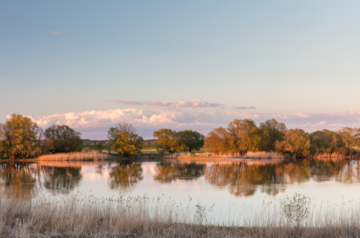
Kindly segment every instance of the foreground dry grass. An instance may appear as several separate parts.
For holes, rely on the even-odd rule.
[[[303,228],[294,228],[280,216],[276,206],[270,206],[266,205],[261,213],[243,221],[246,228],[239,227],[239,222],[231,218],[227,222],[211,221],[206,221],[206,215],[197,213],[191,205],[184,206],[178,205],[173,202],[162,197],[154,199],[143,197],[108,199],[98,199],[92,196],[77,196],[59,198],[53,197],[41,197],[34,201],[22,202],[13,201],[5,198],[0,199],[0,237],[19,237],[23,238],[32,237],[120,237],[124,238],[137,237],[262,237],[274,238],[279,237],[360,237],[360,211],[358,205],[354,207],[343,204],[342,210],[336,212],[332,209],[340,206],[335,206],[329,209],[315,211]]]

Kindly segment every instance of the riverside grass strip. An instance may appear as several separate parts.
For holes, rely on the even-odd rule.
[[[251,214],[251,218],[245,218],[241,221],[234,216],[230,216],[222,221],[212,220],[207,219],[206,208],[199,205],[191,204],[191,198],[188,205],[179,205],[163,196],[151,199],[145,196],[141,197],[122,197],[107,199],[100,199],[90,195],[86,196],[79,193],[71,196],[56,197],[42,196],[34,200],[23,201],[7,199],[3,194],[0,200],[0,237],[19,237],[23,238],[44,237],[60,238],[65,237],[117,237],[122,238],[151,237],[168,237],[172,238],[189,237],[264,237],[268,238],[289,237],[360,237],[360,212],[359,205],[351,202],[342,205],[322,206],[318,209],[312,207],[311,214],[302,227],[294,227],[282,216],[277,204],[267,203],[259,214]]]

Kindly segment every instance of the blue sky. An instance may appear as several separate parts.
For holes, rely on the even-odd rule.
[[[145,138],[151,138],[152,131],[166,126],[175,129],[194,129],[205,133],[215,127],[224,126],[232,119],[249,117],[258,122],[274,117],[292,127],[302,128],[308,131],[325,128],[334,130],[344,126],[360,127],[359,91],[360,85],[360,27],[360,1],[170,1],[16,1],[2,0],[0,7],[0,121],[5,121],[7,115],[18,113],[32,117],[44,128],[53,123],[66,123],[82,132],[84,138],[105,139],[107,128],[125,120],[134,124]]]

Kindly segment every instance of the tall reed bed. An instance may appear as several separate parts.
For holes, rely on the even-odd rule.
[[[79,194],[65,197],[40,197],[34,200],[23,202],[11,200],[4,198],[0,199],[0,237],[127,237],[254,237],[264,237],[268,238],[283,237],[360,237],[360,205],[352,201],[332,205],[325,203],[317,208],[315,205],[310,207],[309,215],[299,226],[295,226],[283,215],[281,207],[278,203],[272,201],[264,203],[261,211],[255,215],[251,208],[240,211],[243,219],[239,219],[235,214],[229,215],[228,219],[220,220],[208,220],[209,209],[198,204],[194,204],[190,201],[186,204],[177,204],[163,196],[151,199],[145,196],[141,197],[122,197],[106,199],[99,199],[93,196],[85,196]]]
[[[269,152],[262,151],[258,152],[248,152],[245,154],[234,153],[232,154],[227,153],[223,154],[216,154],[211,152],[195,153],[177,153],[175,154],[179,157],[204,157],[223,158],[234,158],[253,159],[283,159],[286,157],[285,156],[279,153],[275,152]]]
[[[105,153],[100,153],[96,151],[89,151],[87,152],[78,152],[66,153],[62,153],[43,155],[38,157],[37,160],[42,161],[81,161],[92,160],[96,161],[99,160],[103,160],[109,158],[109,155],[103,154]]]

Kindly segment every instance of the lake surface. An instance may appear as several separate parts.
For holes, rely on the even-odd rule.
[[[97,197],[102,198],[125,196],[141,196],[145,194],[150,198],[162,196],[169,197],[177,203],[187,204],[191,196],[193,206],[199,202],[204,206],[210,206],[214,204],[214,210],[210,215],[218,219],[227,218],[230,213],[237,213],[241,216],[241,212],[244,207],[250,208],[250,211],[259,212],[264,201],[282,198],[286,195],[292,196],[297,192],[313,198],[316,203],[328,201],[332,203],[340,203],[345,200],[360,200],[360,160],[289,160],[269,161],[265,160],[253,161],[222,160],[216,161],[183,162],[175,161],[147,162],[62,162],[17,163],[13,164],[5,163],[0,163],[0,193],[9,199],[20,200],[35,199],[42,195],[68,196],[77,193],[87,195],[92,194]]]

